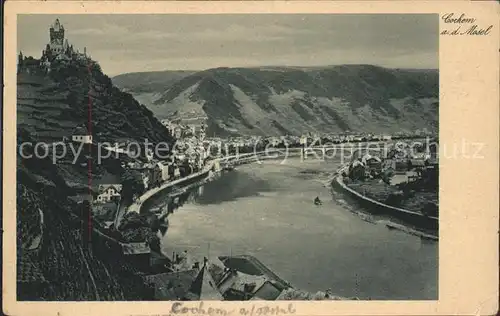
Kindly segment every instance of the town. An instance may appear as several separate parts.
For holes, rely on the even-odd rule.
[[[59,135],[46,139],[52,144],[61,142],[86,145],[84,154],[76,159],[82,175],[88,171],[92,176],[88,184],[81,184],[79,192],[71,198],[77,207],[74,213],[79,215],[85,226],[93,228],[87,239],[98,238],[105,241],[107,251],[115,251],[121,259],[134,265],[151,291],[148,298],[158,300],[195,300],[214,299],[237,300],[262,299],[266,300],[289,299],[300,296],[318,299],[336,299],[329,289],[313,295],[298,291],[262,265],[257,259],[251,256],[230,257],[220,258],[220,262],[209,262],[208,258],[192,258],[188,252],[175,253],[170,256],[161,252],[159,232],[164,236],[168,230],[168,219],[173,211],[167,208],[157,213],[144,212],[142,206],[153,196],[166,193],[181,204],[178,198],[188,190],[234,169],[237,157],[248,157],[270,148],[292,148],[300,149],[311,143],[318,147],[345,144],[383,143],[390,144],[398,140],[408,142],[408,148],[412,139],[425,139],[436,135],[424,129],[409,133],[380,134],[345,132],[341,134],[309,134],[298,136],[257,136],[219,137],[207,135],[207,118],[191,118],[173,117],[161,120],[166,133],[174,137],[175,143],[167,158],[160,158],[150,150],[136,154],[131,145],[138,142],[132,139],[108,138],[105,134],[92,132],[92,122],[84,123],[74,128],[71,135]],[[346,185],[367,196],[394,206],[402,206],[437,217],[437,197],[421,211],[421,200],[407,198],[421,188],[437,188],[437,149],[423,146],[410,156],[405,148],[391,149],[385,157],[374,154],[354,156],[340,172]],[[40,73],[44,74],[63,73],[65,69],[75,65],[98,68],[85,47],[82,53],[65,39],[65,29],[57,19],[49,30],[50,41],[42,52],[40,60],[25,56],[20,51],[18,62],[18,74]],[[113,173],[101,168],[92,156],[100,144],[112,144],[104,147],[110,160],[102,162],[120,171]],[[405,196],[401,196],[398,189],[388,190],[402,184],[411,189],[403,189]],[[58,162],[63,168],[76,157],[69,157]]]

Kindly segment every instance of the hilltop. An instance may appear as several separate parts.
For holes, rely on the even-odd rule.
[[[260,135],[299,135],[306,132],[341,132],[345,131],[366,132],[390,132],[420,129],[438,130],[438,109],[439,75],[437,70],[391,69],[370,65],[342,65],[341,66],[307,67],[216,68],[178,76],[164,72],[155,74],[155,85],[145,93],[142,87],[142,79],[152,75],[145,73],[129,74],[124,77],[133,77],[136,83],[128,81],[126,85],[120,80],[113,79],[120,88],[126,89],[142,102],[160,119],[186,115],[205,117],[208,123],[208,134],[223,136],[247,134]],[[161,75],[165,78],[162,84]]]
[[[135,100],[131,94],[120,91],[102,71],[97,63],[84,60],[75,59],[70,61],[62,62],[54,61],[48,74],[40,70],[24,71],[19,73],[17,83],[17,118],[18,128],[22,128],[34,135],[36,139],[46,141],[61,141],[63,136],[70,138],[75,127],[81,125],[86,125],[87,129],[92,131],[96,140],[111,141],[123,138],[138,140],[148,139],[153,142],[163,141],[173,143],[173,138],[169,135],[168,131],[154,116],[152,112]]]
[[[168,70],[166,71],[160,71],[144,72],[130,73],[118,75],[112,78],[113,83],[125,91],[129,91],[132,93],[154,93],[158,91],[162,91],[171,84],[185,77],[197,72],[198,71],[180,70],[176,71]]]

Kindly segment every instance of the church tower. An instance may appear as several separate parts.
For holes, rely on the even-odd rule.
[[[64,52],[64,28],[60,23],[60,22],[57,18],[54,23],[50,28],[49,32],[50,34],[50,48],[52,52],[53,53],[57,55],[58,54]]]

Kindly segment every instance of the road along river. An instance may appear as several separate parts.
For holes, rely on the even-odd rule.
[[[169,228],[162,240],[162,248],[166,254],[188,250],[194,257],[247,254],[253,255],[282,278],[290,282],[294,287],[313,292],[330,288],[334,294],[347,297],[356,296],[362,299],[412,299],[416,300],[437,299],[438,287],[438,242],[427,241],[398,230],[390,230],[383,224],[370,223],[354,212],[363,211],[346,201],[340,193],[333,193],[323,184],[340,165],[339,161],[302,161],[298,159],[289,159],[284,163],[270,161],[238,166],[236,170],[225,174],[191,193],[184,204],[169,216]],[[315,206],[312,201],[318,195],[323,202],[323,206]]]

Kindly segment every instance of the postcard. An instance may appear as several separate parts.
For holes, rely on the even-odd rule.
[[[6,3],[4,60],[3,153],[3,312],[8,315],[211,315],[230,316],[311,315],[493,315],[498,311],[499,151],[499,7],[498,2],[406,1],[176,2],[132,1],[14,1]]]

